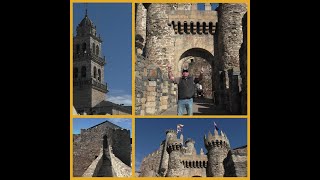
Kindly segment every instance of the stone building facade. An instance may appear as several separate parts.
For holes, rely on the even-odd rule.
[[[86,11],[85,17],[82,20],[77,27],[75,36],[73,39],[73,103],[76,110],[79,114],[131,114],[131,107],[127,107],[116,104],[106,100],[106,93],[108,93],[108,89],[107,84],[104,79],[104,67],[106,63],[106,60],[102,53],[102,38],[97,34],[96,27],[92,21],[90,20]]]
[[[169,63],[172,67],[174,76],[181,76],[182,68],[188,68],[191,76],[198,77],[202,66],[205,70],[204,77],[200,83],[202,84],[205,98],[210,99],[217,105],[225,109],[231,114],[246,114],[247,112],[241,111],[241,105],[246,103],[241,103],[242,89],[243,81],[240,75],[240,65],[239,50],[243,41],[242,18],[246,11],[246,4],[235,4],[227,3],[219,4],[218,8],[214,10],[210,3],[205,3],[205,11],[198,10],[196,3],[163,3],[159,4],[155,3],[138,3],[136,6],[136,25],[135,29],[136,39],[136,73],[136,102],[141,102],[149,103],[151,105],[144,108],[138,103],[136,103],[136,114],[141,115],[158,114],[176,104],[177,94],[176,88],[168,83],[167,66]],[[157,81],[155,89],[160,89],[151,94],[146,91],[151,81]],[[149,77],[149,72],[157,72],[162,75],[155,80]],[[165,99],[160,100],[157,96],[158,93],[164,93]],[[157,107],[156,102],[161,102],[162,108]],[[170,94],[174,94],[174,100],[171,99]]]
[[[209,134],[204,136],[204,143],[208,153],[204,154],[203,148],[198,155],[194,145],[195,141],[191,139],[188,139],[184,142],[182,133],[178,139],[176,130],[167,130],[165,140],[160,145],[159,149],[153,152],[143,159],[140,168],[139,176],[142,177],[212,177],[235,177],[240,176],[244,177],[247,176],[247,146],[240,147],[235,149],[230,149],[230,143],[226,134],[221,131],[220,135],[215,128],[213,136],[209,131]]]
[[[131,176],[131,146],[130,131],[122,128],[108,121],[106,121],[97,125],[87,129],[81,129],[81,134],[74,134],[73,139],[73,177],[110,177],[114,176],[121,177],[127,177]]]

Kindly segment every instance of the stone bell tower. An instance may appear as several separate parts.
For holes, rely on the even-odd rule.
[[[104,80],[104,66],[106,63],[105,57],[102,54],[102,40],[100,36],[101,35],[97,36],[96,26],[93,23],[89,18],[86,10],[85,16],[84,17],[76,29],[76,34],[73,39],[73,102],[74,106],[79,113],[85,113],[89,114],[92,108],[96,105],[102,101],[106,99],[106,93],[108,92],[107,85]]]

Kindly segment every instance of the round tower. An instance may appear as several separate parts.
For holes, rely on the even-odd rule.
[[[219,135],[217,130],[215,128],[213,136],[209,131],[207,138],[205,135],[204,140],[205,146],[208,152],[207,155],[208,160],[207,173],[207,177],[223,177],[224,175],[224,169],[223,162],[224,160],[227,156],[227,154],[230,149],[230,145],[226,135],[221,131],[221,135]]]
[[[185,154],[191,155],[196,154],[196,150],[194,144],[195,146],[195,141],[193,139],[189,138],[185,141],[186,148],[186,152]]]
[[[158,173],[162,175],[160,176],[164,176],[167,172],[168,169],[169,155],[166,149],[167,149],[167,144],[169,140],[177,137],[177,135],[175,131],[176,130],[168,129],[170,130],[166,130],[166,139],[164,140],[163,147],[163,152],[161,158],[159,171]]]
[[[177,139],[177,138],[176,134],[175,137],[171,138],[168,139],[167,143],[167,147],[166,149],[169,154],[168,170],[166,176],[169,177],[181,177],[183,173],[182,168],[183,170],[183,166],[180,161],[180,158],[182,154],[181,152],[183,144],[181,139]]]
[[[164,75],[167,75],[167,65],[172,64],[173,60],[174,46],[174,29],[170,26],[168,13],[174,6],[166,3],[151,3],[147,9],[147,38],[145,51],[146,53],[146,59],[152,63],[157,65],[162,71]]]

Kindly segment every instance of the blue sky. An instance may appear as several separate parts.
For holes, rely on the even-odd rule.
[[[231,148],[241,147],[239,146],[247,145],[247,120],[245,119],[183,119],[168,118],[164,119],[150,119],[145,118],[141,119],[136,119],[135,133],[136,145],[136,170],[139,170],[142,159],[146,156],[159,148],[160,144],[165,138],[165,131],[168,129],[172,129],[176,130],[177,124],[184,124],[183,130],[184,142],[187,138],[191,138],[196,141],[195,146],[198,155],[202,147],[205,154],[207,151],[204,146],[203,140],[204,134],[208,134],[209,130],[213,134],[214,127],[213,122],[216,122],[220,131],[221,129],[227,136],[230,142]],[[180,132],[177,136],[180,137]]]
[[[132,123],[131,119],[121,118],[74,118],[73,121],[73,134],[80,134],[80,130],[82,129],[86,129],[96,125],[107,120],[125,129],[131,130],[130,131],[130,135],[132,132]]]
[[[204,3],[199,3],[197,4],[198,6],[199,11],[200,10],[204,10]],[[216,10],[214,9],[220,4],[216,3],[213,3],[211,4],[212,10]]]
[[[132,31],[132,14],[131,3],[88,3],[88,16],[97,28],[97,34],[101,35],[103,41],[102,46],[102,50],[103,54],[106,58],[107,63],[105,66],[105,81],[108,83],[109,93],[107,93],[107,100],[118,104],[131,105],[132,97]],[[73,9],[74,13],[73,18],[73,32],[75,36],[77,26],[85,16],[85,4],[81,3],[74,3]]]

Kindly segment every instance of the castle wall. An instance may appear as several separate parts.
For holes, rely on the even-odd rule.
[[[159,149],[153,152],[144,158],[141,163],[140,168],[140,172],[141,172],[139,176],[142,177],[154,177],[158,175],[159,169],[163,148],[162,145]]]
[[[206,168],[183,168],[182,171],[182,176],[180,177],[206,177]]]
[[[169,153],[169,158],[168,171],[166,176],[169,177],[183,177],[183,174],[184,176],[182,169],[183,171],[183,166],[180,161],[181,153],[181,151],[177,150],[173,150],[173,151]]]
[[[246,177],[247,175],[247,146],[245,146],[232,150],[231,149],[228,153],[228,155],[224,161],[225,175],[223,176],[234,177]]]
[[[73,148],[73,157],[74,161],[73,166],[74,172],[74,176],[77,177],[81,176],[94,160],[98,157],[100,153],[100,149],[103,148],[104,136],[105,138],[105,143],[115,148],[114,149],[113,153],[120,159],[125,161],[123,162],[130,165],[131,157],[130,134],[128,138],[128,134],[127,130],[116,129],[115,130],[111,128],[119,128],[119,127],[107,122],[88,129],[81,129],[80,138],[78,134],[74,139]]]
[[[247,114],[247,13],[243,16],[242,20],[243,36],[243,42],[240,49],[240,66],[242,82],[241,101],[241,114]]]
[[[239,50],[241,46],[243,40],[242,23],[242,16],[247,12],[246,4],[236,3],[238,4],[226,3],[220,3],[218,10],[217,37],[217,48],[218,52],[216,57],[217,63],[220,69],[216,70],[216,74],[218,71],[220,74],[218,82],[219,89],[218,93],[220,106],[221,105],[232,113],[235,114],[241,114],[238,111],[238,107],[232,107],[231,108],[232,104],[236,104],[239,98],[239,89],[242,87],[229,87],[229,85],[234,86],[241,86],[241,78],[234,76],[238,76],[238,72],[234,74],[228,71],[233,68],[233,72],[239,71],[240,72],[239,68],[240,64],[239,59]],[[234,82],[237,77],[238,82]],[[220,76],[226,76],[223,78]],[[217,80],[214,81],[217,82]]]
[[[111,147],[109,145],[110,158],[112,166],[113,172],[115,177],[130,177],[132,173],[131,168],[131,167],[125,164],[118,158],[112,153],[113,151]]]
[[[148,6],[147,13],[147,30],[146,53],[146,59],[154,64],[162,70],[164,76],[167,76],[167,64],[171,64],[173,62],[174,44],[174,39],[172,38],[174,34],[174,30],[168,25],[169,21],[168,12],[172,7],[172,5],[163,3],[161,4],[153,3]]]
[[[73,102],[74,106],[79,114],[83,112],[83,109],[89,109],[91,106],[90,101],[91,103],[91,93],[90,89],[92,89],[87,85],[80,85],[76,86],[73,86]]]
[[[131,148],[130,135],[130,131],[125,129],[116,129],[112,131],[112,143],[109,145],[111,145],[113,150],[113,154],[118,158],[125,164],[129,166],[131,166]]]
[[[96,159],[95,159],[87,169],[82,176],[83,177],[96,177],[101,167],[103,160],[103,153],[102,148],[99,155]]]
[[[227,155],[227,149],[218,147],[217,147],[209,150],[208,149],[207,157],[208,159],[207,174],[208,177],[223,177],[224,175],[224,169],[223,162]]]
[[[142,56],[136,55],[135,84],[136,99],[135,103],[136,107],[135,110],[137,115],[148,115],[159,114],[169,108],[173,107],[176,103],[176,97],[177,85],[173,84],[168,81],[168,77],[164,75],[160,68],[155,65],[150,65],[151,63]]]
[[[137,47],[137,53],[139,54],[143,54],[144,47],[146,42],[146,24],[147,10],[143,5],[142,3],[137,3],[136,6],[136,19],[135,17],[136,23],[135,21],[136,25],[135,31],[136,37],[136,42],[135,46]]]

